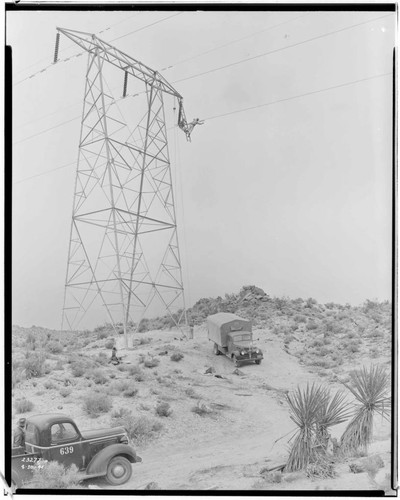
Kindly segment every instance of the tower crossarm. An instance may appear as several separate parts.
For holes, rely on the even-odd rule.
[[[57,31],[70,39],[88,52],[92,52],[98,49],[98,55],[106,61],[146,83],[181,100],[182,96],[174,88],[160,73],[99,38],[94,34],[57,27]]]

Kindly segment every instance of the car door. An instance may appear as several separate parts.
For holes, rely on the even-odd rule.
[[[74,464],[81,470],[84,466],[84,445],[82,442],[82,438],[75,425],[70,422],[58,422],[50,426],[50,448],[49,452],[50,456],[50,460],[55,460],[68,467]]]

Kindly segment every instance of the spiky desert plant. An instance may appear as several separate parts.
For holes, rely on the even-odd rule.
[[[329,432],[329,428],[344,422],[351,417],[351,404],[346,401],[346,394],[342,391],[337,391],[332,397],[330,394],[328,389],[325,389],[326,397],[321,400],[321,404],[318,410],[316,422],[316,435],[318,443],[326,449],[330,435]]]
[[[366,452],[373,437],[373,418],[375,413],[380,413],[387,420],[389,420],[390,408],[389,383],[389,376],[383,367],[376,366],[372,366],[368,369],[364,367],[351,373],[350,378],[351,384],[342,382],[351,392],[357,401],[354,405],[354,414],[352,419],[341,437],[341,448],[346,453],[350,453],[356,451],[361,448]]]
[[[325,389],[312,383],[311,387],[308,383],[306,388],[302,389],[298,387],[292,395],[288,394],[287,399],[289,405],[290,417],[298,428],[296,433],[288,442],[292,442],[288,461],[285,469],[289,472],[306,469],[307,465],[315,460],[316,456],[316,427],[318,420],[321,406],[327,404],[326,399],[330,396]]]

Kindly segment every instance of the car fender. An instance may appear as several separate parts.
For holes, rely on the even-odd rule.
[[[235,356],[235,357],[239,357],[240,353],[239,355],[239,351],[236,350],[232,352],[232,357]]]
[[[131,463],[140,462],[143,460],[136,454],[134,448],[126,444],[118,444],[113,444],[105,448],[104,448],[95,455],[90,462],[86,470],[86,474],[92,474],[105,475],[107,472],[107,466],[110,460],[116,456],[123,456],[128,459]]]

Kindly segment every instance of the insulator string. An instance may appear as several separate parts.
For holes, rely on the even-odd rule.
[[[123,96],[125,98],[127,94],[128,75],[128,73],[129,72],[125,71],[124,79]]]
[[[57,33],[56,38],[55,46],[54,59],[54,65],[57,62],[58,58],[59,47],[60,39],[60,33]]]

